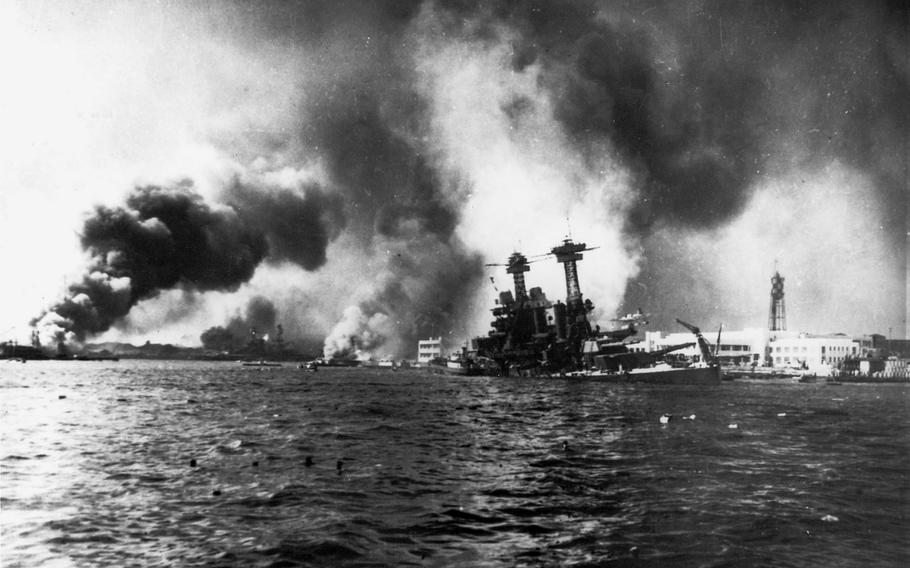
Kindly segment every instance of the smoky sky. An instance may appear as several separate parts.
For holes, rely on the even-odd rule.
[[[251,298],[247,304],[243,314],[232,317],[224,326],[215,326],[204,331],[200,337],[203,345],[207,348],[222,351],[230,351],[238,349],[249,343],[254,337],[258,339],[268,335],[274,340],[274,334],[277,330],[276,324],[281,325],[277,320],[277,311],[271,300],[265,297],[257,295]]]
[[[308,270],[315,270],[325,264],[328,244],[337,237],[346,223],[341,200],[337,195],[327,193],[316,184],[309,184],[301,190],[279,189],[267,189],[251,186],[236,180],[226,191],[225,200],[250,226],[258,228],[265,233],[268,244],[270,259],[290,261]]]
[[[276,324],[277,312],[275,307],[269,299],[262,296],[254,296],[248,303],[243,317],[235,317],[231,319],[227,326],[228,329],[239,336],[251,333],[251,330],[255,329],[258,335],[268,334],[273,332]]]
[[[305,139],[319,145],[333,181],[347,202],[352,231],[368,246],[387,247],[390,251],[377,280],[378,284],[371,296],[360,303],[358,317],[364,317],[366,327],[359,327],[353,322],[343,322],[327,339],[337,357],[348,357],[366,345],[396,344],[385,347],[400,357],[408,354],[417,340],[457,325],[469,315],[463,305],[476,291],[476,284],[482,276],[480,255],[469,250],[454,237],[459,215],[447,197],[456,181],[444,178],[433,166],[419,142],[419,124],[413,118],[423,112],[415,102],[416,95],[404,97],[408,112],[403,113],[399,104],[389,116],[382,113],[382,94],[353,89],[353,98],[340,102],[336,99],[325,101],[315,119],[303,130]],[[388,317],[395,327],[391,334],[368,328],[376,313]]]
[[[655,225],[673,225],[703,229],[722,224],[741,211],[757,178],[793,159],[811,163],[835,157],[880,176],[879,195],[899,207],[905,192],[908,120],[907,9],[895,3],[765,2],[652,2],[618,3],[542,0],[519,2],[440,2],[453,13],[452,28],[466,30],[465,18],[485,18],[489,25],[469,28],[478,41],[498,40],[498,23],[515,35],[513,66],[518,72],[533,64],[543,67],[542,85],[554,95],[556,117],[583,153],[602,152],[605,144],[634,172],[638,199],[628,219],[630,231],[647,234]],[[901,228],[896,214],[888,224]]]
[[[420,232],[443,236],[451,234],[456,226],[457,214],[446,201],[444,182],[422,154],[422,147],[411,142],[418,134],[407,130],[414,115],[422,111],[418,108],[403,109],[397,104],[393,116],[383,116],[379,93],[364,92],[352,84],[352,96],[340,103],[336,97],[321,104],[313,120],[308,123],[302,135],[307,140],[319,146],[335,182],[351,204],[351,215],[360,218],[362,226],[370,233],[396,237],[402,222],[411,221],[419,224]]]
[[[722,228],[743,213],[761,180],[795,170],[809,170],[837,160],[874,179],[868,199],[881,204],[880,222],[885,237],[895,250],[905,250],[908,111],[907,9],[896,3],[804,2],[611,2],[548,0],[469,2],[460,0],[355,2],[320,1],[211,4],[194,8],[208,23],[210,32],[254,48],[281,47],[299,55],[311,76],[302,80],[293,114],[279,131],[236,133],[254,147],[249,156],[274,153],[293,166],[318,163],[326,178],[294,188],[265,187],[240,177],[225,188],[218,204],[207,203],[186,186],[138,188],[121,207],[98,207],[84,227],[83,245],[92,260],[85,276],[52,311],[69,322],[77,336],[105,331],[139,301],[176,286],[192,291],[237,290],[264,261],[289,262],[310,270],[332,270],[329,245],[344,234],[353,238],[359,255],[372,259],[362,276],[371,291],[353,299],[364,318],[396,322],[400,344],[462,324],[462,307],[485,285],[480,251],[469,250],[456,236],[463,212],[456,197],[471,192],[470,182],[442,168],[433,136],[431,94],[421,88],[417,64],[419,41],[465,43],[482,48],[508,45],[512,55],[507,73],[536,75],[538,89],[549,100],[553,123],[592,171],[606,154],[629,173],[629,202],[622,229],[642,257],[641,280],[660,283],[684,269],[685,260],[654,246],[665,229],[701,233]],[[516,125],[539,101],[520,97],[498,107]],[[626,300],[635,306],[661,291],[629,286]]]
[[[693,259],[667,245],[666,229],[682,234],[710,233],[736,220],[749,204],[756,187],[774,178],[802,170],[805,178],[835,162],[862,172],[873,183],[864,199],[878,205],[872,230],[894,251],[893,262],[906,268],[906,223],[908,212],[908,135],[910,128],[910,66],[908,62],[908,11],[904,3],[799,2],[642,2],[630,3],[529,1],[480,3],[441,2],[453,15],[450,28],[483,43],[513,41],[513,68],[517,73],[539,65],[541,87],[552,95],[555,117],[579,152],[593,159],[605,152],[618,157],[633,177],[634,199],[624,229],[640,248],[642,260],[637,280],[628,284],[625,302],[630,308],[653,305],[670,323],[674,312],[709,314],[724,304],[724,291],[710,278],[712,259]],[[519,115],[528,103],[521,101],[504,111]],[[838,254],[818,242],[819,254]],[[843,192],[833,187],[832,201]],[[680,298],[675,289],[692,291]],[[800,182],[789,189],[800,193]],[[714,263],[737,260],[714,258]]]
[[[470,315],[462,307],[473,295],[482,276],[480,254],[469,250],[454,236],[461,215],[450,196],[464,190],[457,179],[444,175],[435,164],[426,140],[428,133],[428,104],[417,88],[405,31],[419,11],[420,3],[371,3],[365,13],[347,17],[352,4],[303,4],[300,15],[319,21],[334,21],[354,35],[349,45],[339,57],[340,65],[327,71],[331,78],[308,94],[310,109],[298,135],[305,152],[318,154],[336,193],[344,200],[348,231],[356,237],[364,248],[385,257],[374,270],[372,291],[357,304],[356,321],[342,321],[325,342],[337,346],[336,356],[348,356],[366,344],[385,347],[388,353],[405,357],[418,339],[458,325]],[[334,33],[322,28],[310,31],[278,26],[279,34],[311,45],[315,37],[327,42]],[[368,328],[380,321],[395,327],[381,330]],[[357,63],[345,63],[355,55],[361,58]]]

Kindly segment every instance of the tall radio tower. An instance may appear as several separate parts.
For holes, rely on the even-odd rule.
[[[776,270],[774,275],[771,280],[771,295],[769,315],[769,331],[786,331],[786,319],[784,299],[784,279]]]

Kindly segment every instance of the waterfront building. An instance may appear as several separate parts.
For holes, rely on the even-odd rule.
[[[717,356],[723,364],[734,364],[741,365],[760,364],[764,358],[769,340],[768,330],[761,328],[747,328],[743,330],[723,330],[720,335],[720,347],[717,351]],[[655,351],[675,345],[697,342],[694,334],[688,332],[672,333],[665,334],[660,331],[646,331],[644,340],[630,345],[630,349],[637,351]],[[699,348],[695,345],[679,350],[672,353],[697,361],[700,357]],[[702,329],[702,333],[714,351],[718,333]]]
[[[805,333],[799,333],[794,335],[780,335],[770,340],[768,348],[769,359],[773,367],[787,367],[804,369],[821,374],[827,374],[830,370],[838,368],[848,359],[860,356],[861,352],[861,342],[843,334],[817,335]]]
[[[432,338],[418,341],[418,355],[417,362],[418,366],[428,366],[431,360],[442,356],[442,344],[441,337]]]
[[[801,369],[823,375],[841,367],[846,360],[864,356],[864,338],[857,339],[841,334],[820,335],[797,332],[776,331],[771,335],[770,330],[762,328],[748,328],[741,330],[725,330],[721,332],[718,356],[723,364],[736,365],[766,366],[785,369]],[[650,352],[676,345],[696,342],[695,336],[689,332],[675,333],[666,333],[659,331],[646,331],[642,341],[631,343],[628,347],[634,351]],[[701,359],[697,344],[672,353],[694,361]],[[714,351],[717,335],[703,330],[706,339]]]
[[[894,376],[910,375],[910,367],[902,357],[910,356],[910,340],[893,340],[877,333],[855,338],[839,333],[821,335],[787,330],[784,300],[784,278],[776,271],[771,280],[770,309],[767,328],[748,328],[741,330],[723,330],[720,336],[720,344],[717,354],[721,362],[728,365],[773,367],[779,369],[797,369],[820,375],[829,375],[833,373],[855,373],[870,376],[876,373]],[[698,361],[701,356],[692,333],[666,333],[659,331],[647,331],[643,340],[627,345],[631,351],[651,352],[682,344],[693,343],[690,347],[672,351],[671,357],[683,357],[691,361]],[[717,333],[703,328],[702,332],[714,352]]]

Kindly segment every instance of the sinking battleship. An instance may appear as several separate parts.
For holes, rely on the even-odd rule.
[[[449,366],[467,369],[466,374],[588,377],[618,381],[692,384],[712,384],[721,382],[721,372],[716,353],[697,327],[681,320],[676,320],[693,333],[697,341],[675,345],[653,352],[631,351],[627,341],[638,333],[637,326],[645,322],[641,311],[617,320],[623,324],[618,329],[603,330],[589,321],[594,304],[582,296],[578,275],[578,263],[583,257],[582,253],[594,249],[566,238],[561,244],[532,260],[518,252],[512,254],[505,264],[491,264],[487,266],[503,266],[513,279],[514,291],[501,291],[492,312],[494,317],[488,335],[474,338],[469,351],[467,347],[449,361]],[[565,268],[566,301],[551,302],[539,287],[526,288],[525,277],[531,263],[552,257]],[[689,347],[696,343],[701,353],[700,360],[694,362],[668,357],[673,352]]]

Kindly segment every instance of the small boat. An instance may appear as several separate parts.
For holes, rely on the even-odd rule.
[[[484,368],[473,359],[460,354],[454,354],[447,358],[435,358],[430,361],[430,368],[439,373],[454,375],[469,376],[479,375],[483,374]]]
[[[262,360],[257,361],[248,361],[242,362],[242,365],[246,367],[280,367],[282,364],[275,362],[270,362]]]

